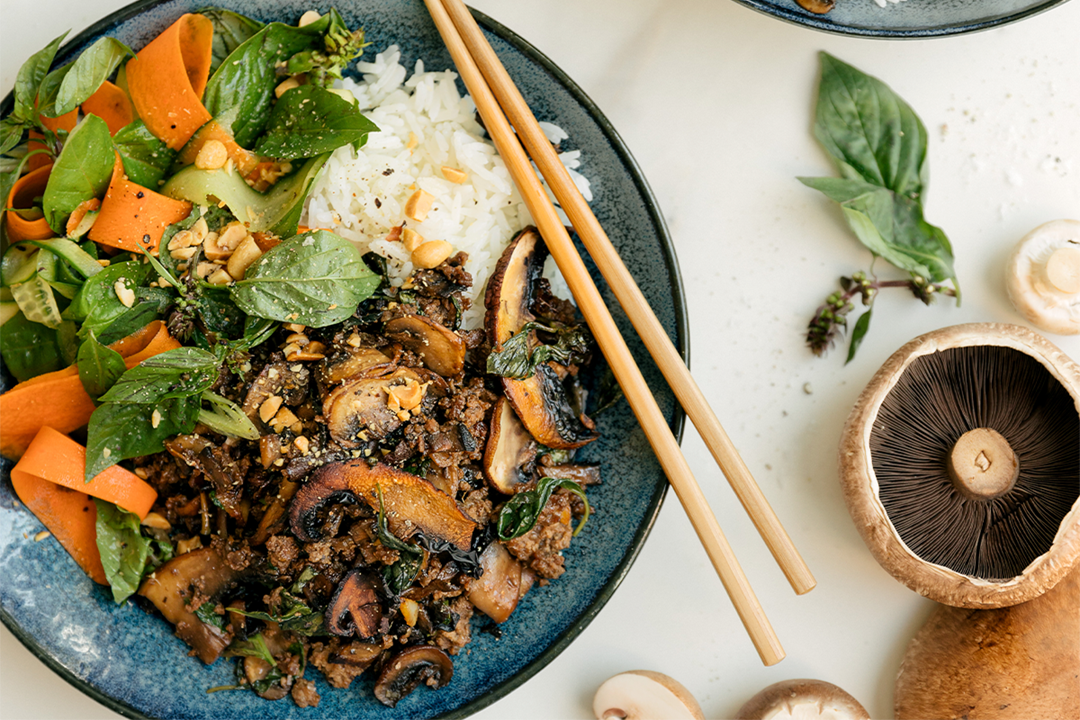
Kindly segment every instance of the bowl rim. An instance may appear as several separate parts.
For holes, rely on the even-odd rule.
[[[972,21],[936,26],[904,28],[876,28],[859,25],[849,25],[830,22],[827,15],[814,15],[804,11],[798,11],[776,5],[770,0],[733,0],[744,6],[791,23],[834,35],[893,40],[920,40],[954,36],[991,29],[1022,20],[1049,10],[1069,0],[1046,0],[1030,7],[1010,14],[981,21]]]
[[[652,224],[661,245],[674,305],[676,348],[688,367],[690,354],[688,315],[681,271],[672,238],[656,197],[625,142],[605,115],[585,91],[547,56],[517,33],[477,9],[470,7],[471,12],[482,28],[503,40],[551,75],[596,122],[643,199]],[[546,649],[515,675],[494,686],[491,690],[446,713],[436,716],[432,720],[450,720],[467,717],[503,698],[535,675],[559,655],[595,618],[623,581],[640,552],[655,523],[667,492],[668,482],[657,482],[650,500],[644,521],[638,526],[628,550],[594,600],[574,622]],[[135,720],[158,720],[103,692],[90,682],[79,677],[58,661],[1,606],[0,621],[30,652],[70,685],[121,716]],[[58,59],[105,32],[114,25],[146,12],[168,0],[136,0],[95,22],[79,33],[67,39],[57,54]],[[685,423],[685,413],[677,402],[670,426],[677,441],[681,444]],[[14,105],[13,91],[9,91],[0,102],[0,117],[7,117]]]

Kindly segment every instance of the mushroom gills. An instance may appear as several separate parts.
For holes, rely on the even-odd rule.
[[[844,690],[828,682],[812,679],[793,679],[776,683],[765,688],[748,701],[737,713],[736,720],[870,720],[870,715],[858,701]]]
[[[389,321],[385,327],[386,335],[420,357],[426,368],[445,377],[451,377],[460,373],[464,368],[466,352],[466,345],[460,336],[438,323],[420,315],[408,315]]]
[[[449,657],[441,650],[433,646],[422,645],[407,648],[391,658],[385,665],[376,682],[374,693],[379,701],[391,708],[422,683],[433,689],[438,689],[448,684],[453,676],[453,666]]]
[[[597,720],[704,720],[704,715],[697,701],[685,687],[671,677],[657,672],[645,670],[634,670],[615,675],[604,682],[596,691],[593,702],[593,711]]]

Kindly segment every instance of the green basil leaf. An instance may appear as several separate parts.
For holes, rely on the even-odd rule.
[[[269,649],[261,633],[250,637],[245,641],[235,642],[229,646],[229,650],[232,654],[236,655],[256,657],[261,659],[268,663],[272,668],[276,667],[276,661],[272,653]]]
[[[498,515],[496,527],[499,538],[505,541],[520,537],[533,528],[553,492],[561,487],[577,494],[585,503],[585,513],[574,532],[575,536],[580,532],[588,518],[590,510],[584,491],[577,483],[569,480],[560,480],[548,477],[541,477],[533,489],[519,492],[507,501]]]
[[[200,11],[202,15],[210,19],[213,24],[214,28],[210,73],[214,74],[218,68],[233,51],[264,27],[263,23],[257,21],[234,12],[219,8],[212,8]]]
[[[153,135],[146,127],[142,120],[137,120],[118,131],[113,140],[116,151],[120,154],[124,169],[130,180],[144,187],[155,189],[171,166],[177,153]]]
[[[168,399],[197,397],[210,388],[218,378],[218,359],[211,353],[197,348],[183,347],[158,354],[127,370],[108,392],[101,397],[101,401],[132,404],[157,404]]]
[[[816,109],[815,135],[836,162],[845,179],[860,179],[891,190],[910,199],[917,199],[926,192],[928,169],[926,162],[927,134],[925,127],[910,106],[884,83],[833,57],[827,53],[821,52],[821,78]]]
[[[164,450],[164,441],[177,435],[191,433],[196,425],[200,406],[199,397],[164,400],[157,405],[105,402],[95,410],[90,419],[88,429],[86,473],[84,478],[88,481],[104,470],[123,460],[152,454]]]
[[[202,399],[211,406],[211,409],[201,409],[199,416],[199,422],[206,425],[212,430],[225,436],[241,438],[254,441],[260,439],[260,434],[258,430],[241,408],[231,401],[215,393],[207,391],[202,394]]]
[[[59,86],[53,111],[54,117],[62,115],[75,109],[97,91],[125,58],[135,56],[134,52],[123,43],[113,37],[102,37],[79,55]]]
[[[57,344],[59,349],[62,362],[65,367],[72,365],[76,362],[79,345],[77,334],[77,328],[75,322],[64,320],[56,330]]]
[[[316,611],[311,608],[302,600],[288,590],[282,589],[280,594],[281,600],[280,613],[272,613],[231,609],[231,611],[241,615],[266,622],[278,623],[282,628],[304,636],[325,635],[325,613]]]
[[[58,92],[63,82],[74,66],[74,61],[50,71],[44,78],[38,91],[38,115],[53,118],[62,113],[55,113]]]
[[[106,577],[110,585],[115,603],[121,603],[138,590],[145,570],[150,551],[150,541],[142,536],[139,517],[111,503],[95,498],[97,510],[96,539]]]
[[[79,348],[76,360],[80,378],[85,389],[92,399],[96,399],[105,394],[127,369],[123,357],[117,352],[97,341],[92,334]]]
[[[539,365],[552,361],[567,364],[588,352],[588,340],[579,327],[553,328],[534,321],[527,323],[516,333],[502,344],[502,350],[490,352],[487,362],[487,373],[520,380],[530,377]],[[558,338],[555,345],[540,344],[534,348],[530,347],[530,334],[536,330],[557,334]]]
[[[56,331],[38,323],[29,320],[20,312],[4,323],[2,333],[3,341],[0,345],[0,354],[6,367],[20,383],[42,374],[60,369],[66,366],[63,362],[58,344]]]
[[[22,66],[17,75],[14,91],[14,116],[25,121],[34,121],[35,105],[39,90],[49,70],[61,43],[69,32],[64,32],[45,47],[30,57]]]
[[[218,68],[208,82],[203,98],[203,104],[213,117],[218,118],[232,110],[236,118],[230,127],[237,144],[249,148],[261,134],[266,125],[274,99],[274,89],[280,81],[277,75],[277,66],[299,51],[322,48],[324,35],[331,23],[328,15],[315,22],[300,28],[280,23],[268,24],[237,47]]]
[[[851,335],[848,354],[845,364],[849,363],[853,360],[858,349],[861,345],[864,338],[869,328],[872,312],[872,308],[868,308],[859,318],[856,323]]]
[[[354,144],[359,148],[365,141],[369,133],[378,131],[378,127],[360,113],[356,106],[332,92],[313,85],[304,85],[285,92],[274,106],[264,135],[254,149],[258,154],[286,160],[305,158],[331,152],[344,145]]]
[[[121,303],[115,291],[115,286],[118,281],[123,281],[126,287],[134,289],[145,285],[151,278],[152,268],[139,261],[123,261],[112,263],[101,272],[86,280],[81,289],[63,314],[64,318],[82,322],[80,335],[85,338],[92,332],[101,337],[104,330],[131,310]]]
[[[194,614],[203,623],[223,630],[225,623],[225,619],[223,615],[219,615],[213,611],[217,608],[217,603],[213,601],[207,601],[195,610]]]
[[[65,224],[68,217],[75,208],[84,201],[103,196],[111,179],[114,160],[113,147],[107,124],[99,117],[90,114],[71,132],[50,173],[43,199],[45,216],[53,230],[59,235],[65,235]]]
[[[313,327],[322,327],[340,322],[352,315],[361,301],[371,296],[381,280],[364,263],[360,252],[349,242],[327,231],[318,230],[288,239],[266,253],[248,268],[244,279],[230,286],[233,299],[239,307],[250,315],[282,322],[294,322]]]
[[[0,120],[0,154],[5,154],[17,146],[21,140],[26,127],[24,122],[13,116],[10,116]],[[8,189],[17,179],[18,175],[13,172],[4,172],[5,177],[10,176],[12,181],[4,186]],[[2,204],[6,208],[7,193],[2,196]]]

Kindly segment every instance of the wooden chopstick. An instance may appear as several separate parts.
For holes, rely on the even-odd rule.
[[[815,579],[714,413],[688,369],[598,221],[544,134],[520,92],[501,63],[462,0],[444,0],[444,4],[467,48],[523,144],[571,221],[573,226],[683,407],[699,432],[761,536],[796,593],[801,595],[816,587]]]
[[[690,469],[657,404],[554,208],[547,196],[524,151],[440,0],[424,1],[487,128],[599,345],[715,568],[764,664],[773,665],[784,658],[785,653]]]

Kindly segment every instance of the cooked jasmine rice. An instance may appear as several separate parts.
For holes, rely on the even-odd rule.
[[[465,268],[474,277],[473,306],[463,317],[464,328],[480,327],[484,312],[481,293],[502,252],[512,237],[532,220],[502,160],[476,120],[476,108],[470,97],[460,95],[453,71],[427,72],[419,59],[410,78],[401,62],[398,46],[392,46],[369,62],[358,63],[362,81],[344,80],[339,87],[352,93],[362,110],[381,130],[370,135],[360,152],[347,145],[335,151],[312,190],[301,223],[307,226],[327,228],[356,244],[361,251],[373,251],[387,259],[390,282],[399,286],[414,270],[409,251],[398,241],[386,239],[392,229],[403,224],[428,240],[442,240],[470,256]],[[405,203],[419,188],[434,196],[433,207],[421,223],[405,217]],[[559,155],[587,200],[592,200],[588,181],[575,170],[581,161],[579,151]],[[557,145],[568,136],[562,129],[549,123],[540,123],[551,141]],[[557,294],[570,297],[552,263],[546,270]],[[466,173],[463,183],[446,178],[461,179],[455,171]]]

